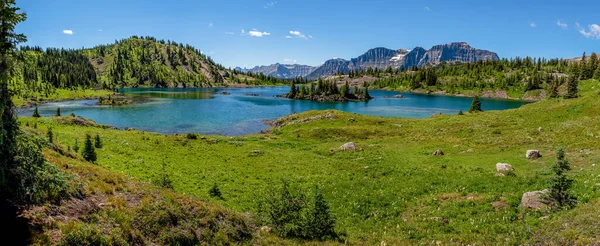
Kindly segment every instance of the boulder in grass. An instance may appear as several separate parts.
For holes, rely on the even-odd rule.
[[[444,152],[441,150],[439,149],[437,150],[431,155],[436,156],[440,156],[444,155]]]
[[[510,164],[504,163],[497,163],[496,166],[497,171],[501,173],[505,172],[514,171],[514,169]]]
[[[538,150],[528,150],[526,153],[526,158],[529,159],[535,159],[540,158],[542,157],[540,151]]]
[[[347,143],[343,145],[339,148],[339,150],[346,151],[355,151],[357,149],[355,144],[352,142],[348,142],[350,143]]]
[[[551,203],[547,196],[549,194],[549,190],[545,189],[547,190],[528,192],[523,194],[521,202],[521,207],[529,209],[537,210],[541,210],[548,207]]]

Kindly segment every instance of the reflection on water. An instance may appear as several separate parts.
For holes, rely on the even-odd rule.
[[[361,114],[390,117],[424,118],[436,114],[456,114],[459,110],[468,111],[472,98],[422,95],[374,90],[370,93],[375,98],[368,102],[326,102],[322,103],[310,101],[290,100],[275,96],[289,92],[289,87],[256,87],[252,88],[217,88],[161,89],[150,88],[138,89],[125,89],[121,91],[144,103],[125,106],[96,106],[97,100],[70,101],[44,104],[39,107],[40,114],[44,116],[53,116],[59,106],[63,115],[74,113],[79,116],[89,118],[101,124],[107,124],[121,128],[127,127],[147,131],[159,132],[168,134],[177,133],[197,132],[207,134],[242,135],[256,133],[268,128],[261,120],[269,120],[291,114],[314,110],[323,110],[332,109]],[[504,100],[481,99],[483,110],[500,110],[520,107],[525,102]],[[19,115],[31,116],[33,109],[21,109]],[[405,98],[386,98],[402,93]]]

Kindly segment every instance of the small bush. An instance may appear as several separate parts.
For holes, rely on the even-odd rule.
[[[38,107],[36,106],[32,115],[32,117],[36,118],[40,118],[41,117],[38,110]]]
[[[93,225],[83,224],[69,225],[63,232],[62,240],[60,245],[68,246],[91,245],[108,245],[108,240],[97,227]]]
[[[196,140],[198,139],[198,135],[193,133],[188,133],[186,136],[187,139],[192,140]]]
[[[221,190],[220,189],[217,183],[214,183],[210,190],[209,189],[209,194],[211,197],[215,197],[221,199],[223,199]]]
[[[173,187],[173,182],[167,169],[167,164],[163,161],[161,168],[161,170],[158,176],[158,177],[153,180],[153,183],[158,186],[164,188],[172,189]]]

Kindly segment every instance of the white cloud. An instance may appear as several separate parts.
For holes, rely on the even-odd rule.
[[[253,30],[248,32],[249,35],[254,37],[258,37],[269,36],[271,35],[271,33],[258,31],[257,29],[253,29]]]
[[[426,11],[430,11],[432,10],[428,7],[424,7],[424,8]]]
[[[71,30],[67,29],[62,31],[64,32],[63,33],[68,35],[72,35],[75,33]]]
[[[243,29],[241,29],[241,33],[242,35],[245,34],[245,30]]]
[[[209,23],[208,27],[211,28],[213,27],[213,23]]]
[[[287,58],[285,58],[284,61],[286,63],[296,63],[297,61],[298,60]]]
[[[274,7],[277,3],[277,1],[272,1],[268,3],[264,6],[265,9],[268,8]]]
[[[226,35],[233,35],[236,33],[232,32],[225,32]]]
[[[310,35],[308,35],[308,36],[304,34],[299,31],[289,31],[289,34],[293,35],[291,36],[286,36],[286,38],[291,38],[295,36],[296,37],[308,40],[309,39],[315,39]]]
[[[568,25],[567,24],[562,22],[561,22],[559,19],[556,24],[563,29],[567,29],[568,27]]]
[[[534,22],[531,22],[529,25],[531,26],[529,27],[536,28],[537,26],[538,25]]]
[[[103,32],[103,30],[102,29],[98,29],[98,32]]]
[[[579,28],[579,32],[587,38],[600,39],[600,25],[596,24],[593,24],[589,25],[587,30],[579,25],[579,23],[577,23],[577,27]]]

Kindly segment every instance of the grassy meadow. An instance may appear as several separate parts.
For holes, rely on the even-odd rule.
[[[35,104],[40,103],[56,101],[75,100],[90,99],[94,98],[105,97],[114,94],[112,91],[108,90],[78,89],[78,90],[61,89],[57,89],[52,93],[47,95],[43,93],[39,92],[34,93],[28,97],[13,97],[13,102],[16,107],[22,107]]]
[[[169,174],[176,192],[219,204],[238,212],[254,215],[259,200],[269,191],[280,186],[282,178],[290,181],[294,189],[309,191],[318,184],[337,219],[336,229],[346,234],[347,243],[391,245],[418,244],[469,244],[473,245],[522,244],[587,244],[599,241],[600,212],[596,209],[600,201],[600,135],[600,102],[598,98],[599,82],[591,80],[580,83],[581,97],[577,99],[550,99],[526,105],[518,109],[461,115],[436,115],[426,119],[381,118],[334,111],[312,111],[283,118],[278,122],[286,125],[269,133],[238,137],[211,136],[189,139],[184,135],[166,135],[137,131],[125,131],[96,126],[83,126],[71,117],[20,118],[22,126],[36,127],[43,135],[52,126],[56,141],[72,149],[76,138],[82,149],[86,133],[101,135],[104,148],[98,149],[97,165],[119,175],[150,183],[165,172]],[[580,201],[576,209],[548,214],[519,208],[522,193],[547,188],[556,149],[565,145],[573,170],[570,175],[576,179],[573,191]],[[496,177],[495,164],[501,162],[513,165],[516,176]],[[525,152],[530,149],[539,149],[544,157],[536,160],[525,159]],[[210,197],[209,190],[216,183],[223,193],[223,199]],[[337,151],[346,142],[355,142],[359,151]],[[437,149],[443,150],[444,156],[431,155]],[[316,116],[326,116],[316,120],[310,120]],[[167,165],[166,171],[161,167],[164,161]],[[503,205],[494,207],[492,201]]]

